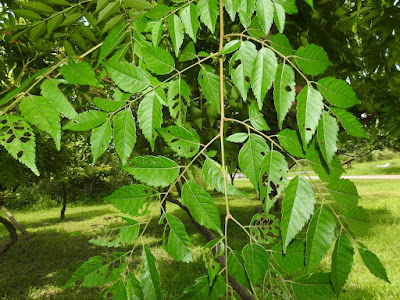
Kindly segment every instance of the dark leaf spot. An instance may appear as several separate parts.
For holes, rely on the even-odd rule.
[[[22,126],[15,126],[15,129],[18,130],[24,130],[24,127]]]
[[[287,92],[291,92],[292,90],[292,89],[289,85],[285,87],[285,89]]]
[[[6,124],[7,122],[8,121],[4,119],[0,121],[1,124]]]
[[[19,151],[17,154],[17,158],[21,158],[23,156],[24,152],[23,151]]]
[[[13,142],[14,138],[15,140],[15,135],[11,135],[7,140],[6,142],[9,143]]]
[[[22,143],[26,143],[30,141],[30,138],[25,137],[21,137],[20,139]]]

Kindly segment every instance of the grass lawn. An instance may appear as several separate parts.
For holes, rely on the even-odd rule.
[[[94,235],[94,227],[99,228],[103,224],[115,222],[114,216],[119,213],[112,205],[98,205],[93,206],[68,208],[65,222],[59,222],[59,209],[50,209],[45,211],[25,212],[15,212],[15,217],[34,235],[13,245],[6,254],[0,257],[0,299],[101,299],[106,287],[90,289],[69,288],[65,290],[61,288],[77,268],[91,257],[109,250],[87,243]],[[340,299],[400,299],[400,261],[398,257],[400,226],[400,181],[375,181],[359,180],[356,184],[362,197],[359,203],[370,212],[372,226],[370,231],[361,241],[379,256],[386,268],[392,284],[389,285],[374,277],[361,262],[361,258],[356,254],[352,272]],[[157,218],[153,219],[140,243],[146,244],[156,256],[161,274],[164,299],[178,299],[186,286],[193,284],[196,278],[205,274],[204,264],[201,257],[201,250],[204,240],[190,224],[186,227],[193,245],[191,249],[196,256],[196,261],[190,264],[178,263],[170,258],[162,248],[161,240],[152,236],[162,237],[163,228],[157,224]],[[258,200],[235,197],[231,199],[231,212],[241,223],[248,223],[258,204]],[[228,244],[233,248],[241,247],[247,239],[245,234],[235,224],[231,223],[229,229],[231,236]],[[133,254],[130,267],[136,274],[140,268],[140,246]],[[170,203],[167,210],[186,222],[189,218]],[[246,181],[235,181],[238,187],[251,193],[250,184]],[[224,211],[223,199],[215,194],[220,213]],[[2,225],[0,231],[0,243],[4,242],[7,233]],[[68,237],[74,231],[82,231],[80,235]],[[329,270],[329,265],[322,265],[322,269]],[[111,216],[109,221],[104,219]]]

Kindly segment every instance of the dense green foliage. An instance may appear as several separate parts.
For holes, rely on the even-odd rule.
[[[0,99],[0,144],[16,159],[37,175],[35,137],[38,132],[48,132],[59,149],[61,131],[91,131],[90,141],[93,164],[109,149],[117,152],[124,170],[140,183],[120,188],[107,198],[116,207],[133,218],[143,215],[147,218],[139,223],[133,219],[124,219],[128,224],[112,237],[101,238],[93,243],[111,247],[133,243],[133,250],[126,252],[114,252],[94,257],[77,269],[65,286],[93,287],[109,283],[113,284],[107,292],[117,299],[162,299],[160,276],[155,255],[143,244],[140,277],[127,270],[128,257],[140,244],[134,241],[144,234],[155,213],[161,211],[160,224],[164,225],[163,244],[167,253],[176,260],[188,263],[194,260],[190,239],[182,220],[166,211],[165,202],[174,203],[184,210],[208,242],[203,249],[203,258],[208,273],[183,291],[183,299],[200,299],[277,297],[305,299],[329,299],[340,292],[347,278],[353,259],[354,248],[358,248],[366,266],[377,277],[389,281],[380,260],[357,239],[368,231],[368,214],[357,202],[357,194],[352,184],[340,185],[340,176],[344,171],[336,154],[339,124],[353,137],[366,137],[363,127],[356,117],[346,110],[360,103],[355,93],[345,80],[333,77],[321,77],[327,69],[334,66],[321,46],[305,41],[292,47],[290,39],[284,35],[286,15],[297,13],[295,1],[272,0],[168,1],[157,3],[142,1],[86,1],[76,2],[46,0],[45,3],[33,1],[14,3],[11,10],[19,18],[9,27],[12,39],[53,50],[46,58],[53,63]],[[252,234],[262,224],[248,220],[242,224],[230,211],[230,195],[248,196],[227,182],[227,171],[235,164],[250,178],[264,211],[258,218],[267,222],[276,218],[269,213],[277,201],[283,199],[280,220],[280,242]],[[324,199],[317,207],[312,183],[301,175],[288,179],[289,166],[302,161],[308,163],[342,207],[330,206]],[[207,191],[187,178],[192,165],[202,166],[202,177],[213,188],[225,195],[225,222],[221,222],[221,215]],[[228,223],[236,223],[248,235],[247,243],[240,249],[231,248]],[[346,252],[339,258],[332,258],[332,273],[315,271],[333,243],[337,245],[335,253]],[[288,254],[301,271],[293,279],[271,248],[285,258]],[[307,228],[306,240],[300,242],[294,239],[303,228]],[[183,201],[172,197],[171,190],[177,188]],[[305,242],[305,253],[292,251]],[[313,12],[313,1],[307,1],[306,11]],[[84,97],[88,103],[79,104]]]

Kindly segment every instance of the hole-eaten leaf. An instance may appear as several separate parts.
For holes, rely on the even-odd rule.
[[[292,89],[289,85],[285,87],[285,89],[287,92],[291,92],[292,90]]]
[[[14,138],[15,140],[15,135],[11,135],[7,140],[6,142],[9,143],[13,142]]]
[[[21,137],[20,139],[22,143],[26,143],[30,141],[30,138],[25,137]]]

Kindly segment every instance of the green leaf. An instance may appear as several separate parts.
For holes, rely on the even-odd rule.
[[[50,6],[44,3],[43,3],[36,1],[30,1],[28,2],[18,2],[18,4],[25,8],[31,10],[39,12],[37,13],[46,14],[53,13],[54,11],[54,9]]]
[[[201,22],[208,27],[212,34],[214,33],[215,29],[216,21],[219,14],[219,5],[218,0],[200,0],[197,5],[198,10],[198,14],[199,14]]]
[[[314,10],[313,0],[305,0],[306,3]]]
[[[338,107],[343,108],[348,108],[361,103],[357,97],[353,89],[346,81],[332,77],[326,77],[321,79],[317,82],[317,86],[319,90],[326,100],[331,104]]]
[[[144,246],[142,253],[142,262],[141,283],[143,292],[145,299],[158,300],[162,300],[162,294],[160,276],[159,272],[157,268],[157,260],[148,248]]]
[[[97,97],[96,96],[93,100],[93,103],[97,108],[107,112],[115,112],[122,108],[126,103],[126,101],[117,101],[109,99],[105,99]]]
[[[154,22],[154,24],[151,32],[152,34],[152,38],[153,46],[156,47],[157,47],[160,42],[162,38],[164,27],[163,22],[161,21],[157,21],[159,22]]]
[[[138,221],[125,217],[120,217],[128,223],[122,225],[118,227],[113,227],[109,229],[104,230],[105,236],[98,236],[89,240],[89,242],[95,245],[103,247],[123,247],[128,245],[132,245],[139,236],[140,228],[140,224]]]
[[[368,138],[368,136],[365,131],[359,120],[351,113],[343,109],[335,108],[330,108],[330,109],[335,115],[340,122],[343,127],[349,135],[356,137],[364,138]]]
[[[269,269],[269,259],[270,257],[267,251],[260,245],[253,243],[252,244],[248,244],[243,248],[242,253],[244,263],[248,277],[253,286],[257,285],[264,278],[266,274]]]
[[[274,260],[281,269],[288,274],[300,272],[304,269],[305,251],[305,245],[304,240],[293,240],[288,247],[285,255],[283,255],[282,250],[282,243],[276,244],[272,249],[272,256]]]
[[[225,279],[222,275],[218,275],[214,283],[210,283],[208,276],[204,276],[196,279],[196,283],[192,286],[188,287],[184,290],[182,300],[205,300],[203,299],[212,300],[218,300],[224,297],[226,289]]]
[[[57,150],[60,150],[61,136],[60,116],[55,107],[49,104],[46,98],[38,96],[29,95],[22,100],[19,106],[22,115],[31,125],[35,126],[41,130],[45,131],[51,135],[56,145]]]
[[[280,4],[276,2],[274,2],[274,17],[275,23],[280,33],[282,33],[284,30],[286,16],[284,7]]]
[[[166,219],[170,227],[170,231],[169,235],[168,242],[165,248],[168,254],[172,256],[175,260],[180,261],[187,263],[192,262],[194,257],[192,253],[187,247],[190,247],[191,245],[189,238],[185,229],[184,225],[181,220],[174,216],[166,213]]]
[[[256,11],[259,24],[265,35],[268,35],[270,31],[273,22],[274,14],[274,6],[272,1],[270,0],[257,0],[256,7]]]
[[[229,272],[235,279],[237,281],[249,289],[251,289],[250,283],[246,273],[245,265],[244,260],[242,256],[238,251],[234,250],[233,250],[229,253],[228,258],[228,264],[227,262]]]
[[[256,129],[262,131],[267,131],[271,129],[269,127],[263,116],[258,109],[256,104],[254,103],[256,102],[252,102],[249,106],[248,110],[249,112],[249,119],[252,126]]]
[[[137,115],[139,123],[139,126],[141,129],[145,138],[148,140],[151,146],[152,150],[154,150],[154,145],[157,134],[156,130],[161,128],[162,118],[162,106],[157,97],[157,93],[153,91],[146,96],[141,102],[138,109]]]
[[[100,52],[98,60],[100,62],[114,51],[121,43],[125,38],[127,33],[126,28],[126,24],[122,25],[112,29],[104,40],[103,43],[102,47],[100,48]]]
[[[39,176],[39,172],[35,164],[35,136],[31,127],[23,118],[13,115],[5,114],[0,117],[0,142],[3,147],[10,153],[12,157],[28,167],[35,175]]]
[[[244,144],[239,153],[238,158],[239,166],[241,171],[243,172],[253,185],[256,191],[259,191],[259,175],[261,167],[261,162],[266,154],[270,151],[269,147],[265,141],[261,136],[254,134],[250,134],[248,137],[248,141]]]
[[[82,19],[82,14],[79,10],[78,12],[69,11],[69,12],[65,14],[65,18],[63,22],[61,23],[59,27],[71,25],[72,24],[79,20],[81,17]]]
[[[126,62],[112,61],[114,62],[104,62],[102,63],[106,68],[112,79],[118,86],[118,87],[127,92],[132,93],[136,93],[141,91],[148,87],[150,83],[148,75],[140,68]]]
[[[222,169],[221,165],[217,162],[209,158],[208,157],[205,161],[202,169],[204,178],[210,185],[218,191],[222,193],[224,193],[224,178],[222,175]],[[235,188],[228,182],[227,183],[227,194],[230,195],[243,195],[240,191]]]
[[[46,23],[44,22],[39,21],[38,20],[37,25],[33,26],[30,31],[29,36],[31,40],[35,40],[38,39],[46,33]]]
[[[135,185],[124,186],[120,188],[115,191],[104,199],[108,201],[112,204],[123,213],[132,216],[137,216],[142,208],[145,202],[153,197],[152,189],[146,186],[142,185],[134,184]]]
[[[308,75],[316,76],[324,73],[327,68],[333,64],[330,62],[327,54],[323,48],[314,44],[310,44],[305,47],[301,46],[296,52],[295,57],[296,55],[296,61],[297,65],[300,69]]]
[[[365,248],[358,248],[358,250],[363,261],[365,265],[374,276],[387,282],[390,283],[385,269],[380,260],[374,253],[369,250]]]
[[[145,0],[124,0],[125,4],[129,7],[133,8],[137,10],[147,10],[153,8],[153,5],[147,1]]]
[[[86,111],[79,114],[65,125],[64,124],[63,130],[84,131],[89,130],[98,126],[104,122],[108,117],[108,113],[95,110],[88,110],[90,111]]]
[[[282,154],[274,150],[267,153],[267,154],[261,162],[261,167],[259,175],[260,198],[264,205],[264,210],[267,214],[271,208],[276,201],[281,195],[283,191],[288,180],[288,166],[285,158]]]
[[[283,148],[290,154],[296,157],[302,158],[306,158],[301,144],[300,138],[297,131],[289,129],[285,129],[280,132],[279,132],[277,136],[280,143]]]
[[[112,133],[111,123],[109,119],[105,119],[107,120],[101,125],[100,126],[93,129],[91,135],[90,141],[91,147],[91,151],[93,158],[93,165],[94,165],[98,158],[105,152],[109,145],[111,141],[111,137]]]
[[[62,22],[64,17],[63,14],[59,13],[55,13],[47,22],[47,36],[50,36],[53,32]]]
[[[330,165],[332,162],[337,149],[339,127],[336,121],[336,119],[331,116],[328,111],[323,111],[322,115],[319,122],[317,131],[317,135],[319,147],[324,158],[327,164]]]
[[[200,145],[200,139],[197,133],[194,129],[187,130],[187,129],[181,126],[168,126],[170,127],[157,129],[162,137],[166,142],[171,149],[176,152],[179,156],[189,158],[194,156],[198,152]]]
[[[119,25],[125,21],[125,16],[123,15],[116,15],[107,21],[102,29],[101,33],[102,35],[108,32],[112,29]]]
[[[332,254],[331,273],[331,279],[332,285],[338,297],[350,273],[353,262],[354,250],[351,242],[348,237],[344,234],[340,234],[336,241],[334,250]]]
[[[240,60],[243,66],[243,76],[246,77],[246,76],[250,77],[252,73],[254,62],[258,53],[255,44],[249,41],[242,41],[239,49],[231,58],[229,64],[230,74],[232,74],[232,67],[234,63],[238,60]]]
[[[191,40],[186,46],[184,50],[182,52],[179,58],[179,62],[183,62],[192,60],[197,58],[196,52],[195,49],[194,44]]]
[[[298,11],[295,1],[296,0],[276,0],[276,3],[278,3],[283,6],[286,13],[292,15],[292,14],[296,14]]]
[[[149,156],[137,156],[130,160],[127,165],[120,167],[124,170],[133,176],[137,180],[149,185],[156,187],[165,187],[173,183],[179,174],[179,167],[177,163],[170,159],[162,156]]]
[[[187,108],[190,104],[189,87],[183,79],[180,79],[172,81],[168,84],[168,105],[171,118],[176,118],[178,114],[178,122],[182,122],[181,118],[186,115]],[[186,101],[186,106],[183,100],[184,98]]]
[[[202,68],[199,73],[198,77],[198,81],[202,91],[207,101],[209,101],[211,105],[213,105],[216,110],[217,108],[218,114],[220,111],[220,81],[219,76],[215,75],[215,74],[208,71],[204,68]]]
[[[13,9],[13,13],[17,16],[18,16],[31,20],[42,20],[42,17],[37,13],[31,10],[25,9]]]
[[[223,233],[221,227],[220,216],[216,205],[211,197],[207,191],[206,191],[196,183],[188,181],[184,185],[182,189],[182,197],[183,203],[187,206],[197,223],[211,230],[216,230],[222,237]]]
[[[352,209],[353,207],[357,206],[359,197],[356,187],[354,183],[347,179],[339,179],[331,182],[327,185],[327,189],[331,195],[338,203],[343,209],[348,210]]]
[[[246,101],[248,96],[248,92],[250,87],[250,84],[246,79],[244,72],[244,66],[245,65],[241,64],[233,71],[232,76],[232,80],[235,86],[239,92],[244,101]]]
[[[224,45],[224,46],[220,52],[218,53],[221,55],[225,55],[233,52],[240,48],[241,42],[242,41],[237,40],[233,40]]]
[[[336,225],[335,220],[331,214],[327,210],[320,206],[315,212],[312,218],[308,227],[307,233],[306,244],[306,254],[305,261],[306,259],[307,272],[310,273],[317,267],[330,248],[331,245],[334,238]]]
[[[241,3],[238,10],[238,14],[240,19],[240,21],[244,28],[248,28],[250,25],[252,16],[254,12],[256,4],[256,0],[247,0],[245,1],[241,1]]]
[[[258,53],[255,59],[250,79],[254,95],[257,100],[260,111],[262,108],[265,97],[269,89],[271,88],[273,80],[275,79],[275,75],[278,65],[276,57],[273,51],[267,48],[263,47]]]
[[[182,22],[179,17],[175,14],[172,14],[168,19],[168,27],[170,36],[174,49],[176,57],[178,57],[180,47],[181,47],[183,42],[184,36],[183,26]]]
[[[76,118],[77,114],[74,108],[65,96],[58,86],[60,83],[64,83],[64,81],[52,79],[46,79],[41,85],[41,93],[48,101],[50,103],[62,114],[69,119]]]
[[[175,68],[175,63],[173,57],[167,51],[162,48],[158,47],[147,47],[143,49],[143,59],[148,70],[157,75],[165,75],[171,73]]]
[[[297,105],[297,118],[299,130],[303,143],[303,149],[306,150],[308,144],[311,140],[317,128],[323,109],[323,99],[321,94],[311,86],[305,86],[302,90],[297,97],[298,102]]]
[[[274,85],[273,96],[275,106],[279,125],[279,128],[282,129],[282,125],[285,118],[295,99],[296,92],[295,89],[295,75],[293,69],[289,66],[284,63],[280,63],[276,71],[276,77]]]
[[[193,41],[196,42],[196,39],[197,31],[200,25],[200,23],[198,19],[198,15],[197,6],[196,6],[192,3],[191,3],[183,9],[180,14],[181,19],[186,32]]]
[[[285,56],[289,56],[293,54],[294,51],[288,39],[284,34],[278,33],[274,35],[271,35],[270,38],[270,43],[271,47],[280,53]]]
[[[231,20],[234,21],[240,5],[242,1],[238,0],[223,0],[223,4],[225,9],[229,15]]]
[[[292,288],[296,297],[300,300],[330,300],[334,297],[334,293],[330,282],[329,273],[318,273],[314,274],[306,275],[296,279],[292,283]]]
[[[105,257],[101,256],[92,257],[86,262],[79,267],[64,286],[66,288],[76,286],[76,282],[83,281],[78,285],[81,287],[94,287],[102,285],[106,283],[111,282],[119,278],[121,271],[113,266],[118,265],[123,259],[123,255],[126,253],[113,253]],[[125,266],[123,263],[121,267]]]
[[[285,191],[285,194],[282,205],[282,217],[281,224],[283,248],[284,253],[286,253],[287,247],[291,241],[304,226],[309,219],[313,212],[315,203],[314,192],[309,182],[304,178],[300,176],[295,176],[289,183]]]
[[[69,63],[64,65],[59,69],[61,73],[67,81],[71,84],[88,85],[93,86],[97,86],[98,81],[91,66],[86,62],[81,62],[77,63],[73,61],[69,61]]]
[[[357,236],[363,236],[368,232],[370,225],[369,219],[369,215],[365,209],[359,206],[356,206],[345,213],[343,217],[353,233]]]
[[[99,23],[106,19],[110,16],[117,12],[120,6],[120,1],[117,1],[113,2],[109,2],[106,7],[99,12],[98,17],[97,23]]]
[[[114,134],[113,134],[115,149],[117,153],[121,160],[122,164],[126,164],[127,161],[132,153],[134,146],[136,142],[136,127],[135,122],[130,109],[126,109],[117,113],[114,117]]]
[[[249,135],[248,133],[235,133],[226,138],[226,141],[236,143],[241,143],[245,142]]]

